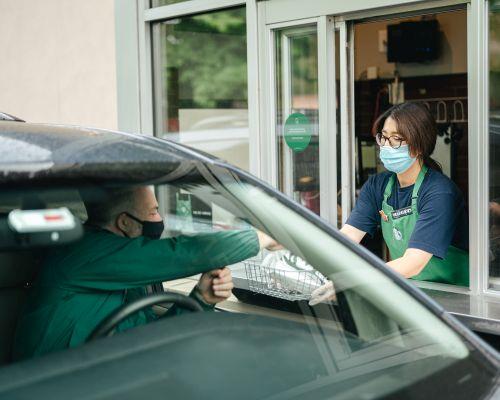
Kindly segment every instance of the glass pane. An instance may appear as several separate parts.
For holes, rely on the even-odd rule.
[[[495,0],[490,2],[489,25],[489,64],[490,74],[489,93],[490,113],[489,130],[490,152],[490,190],[489,199],[490,221],[490,286],[495,289],[500,290],[500,1]]]
[[[185,175],[178,173],[174,184],[157,179],[156,193],[183,192],[169,211],[157,213],[154,193],[149,186],[133,186],[109,179],[104,183],[71,187],[29,188],[0,192],[0,207],[6,212],[36,197],[41,207],[66,206],[75,213],[83,211],[84,234],[80,241],[66,246],[48,248],[43,254],[42,264],[24,314],[16,338],[16,353],[21,359],[57,351],[64,357],[63,349],[82,345],[90,332],[119,306],[135,302],[147,294],[146,285],[161,283],[169,290],[186,294],[207,311],[194,314],[191,325],[185,325],[182,340],[162,344],[161,354],[176,354],[178,362],[162,365],[166,371],[151,384],[164,386],[169,383],[177,393],[184,393],[183,384],[169,378],[180,370],[191,372],[189,394],[179,397],[214,398],[220,391],[220,384],[205,385],[197,391],[197,377],[205,377],[215,356],[224,361],[220,367],[225,376],[231,367],[235,379],[226,380],[231,393],[250,393],[252,398],[278,397],[316,399],[334,396],[347,399],[421,398],[422,387],[432,388],[446,381],[447,398],[459,398],[465,391],[472,398],[482,398],[492,384],[495,369],[484,367],[479,351],[471,351],[460,335],[365,258],[259,187],[245,183],[224,168],[212,168],[209,180],[205,179],[207,166],[188,161],[177,151],[171,165],[166,163],[165,172],[179,171],[180,163],[189,165]],[[152,343],[160,339],[151,325],[162,314],[163,329],[155,331],[163,336],[182,323],[185,311],[177,304],[169,309],[143,309],[119,326],[117,330],[150,329]],[[223,302],[209,290],[213,277],[222,265],[228,265],[235,285],[234,296]],[[311,292],[328,279],[335,285],[330,298],[309,306]],[[152,170],[152,165],[146,161],[128,172],[130,179],[145,185],[144,169]],[[156,239],[147,232],[145,223],[166,223],[162,238]],[[286,248],[278,251],[267,251],[263,228]],[[244,312],[209,312],[216,302],[221,307],[243,307]],[[204,349],[202,355],[189,350],[201,341]],[[111,345],[119,346],[121,334],[107,339]],[[214,271],[201,278],[199,273]]]
[[[157,136],[171,139],[211,154],[247,170],[249,166],[247,86],[246,37],[245,7],[166,21],[155,24],[153,28],[154,52],[155,130]]]
[[[356,198],[369,178],[386,172],[379,156],[379,148],[372,134],[372,127],[377,118],[394,105],[406,102],[419,102],[427,107],[434,118],[438,129],[435,147],[431,157],[441,165],[442,171],[458,188],[460,192],[456,199],[457,204],[464,200],[466,211],[468,206],[468,109],[467,28],[467,11],[463,9],[439,13],[400,18],[400,17],[355,24],[354,46],[355,106]],[[468,222],[466,212],[460,207],[455,230],[450,243],[458,249],[468,251]],[[376,228],[372,238],[367,234],[361,243],[386,261],[391,257],[382,236],[382,229]],[[429,45],[425,47],[429,53],[417,51],[423,43],[429,44],[425,38],[436,36],[436,46]],[[403,43],[412,32],[423,40]],[[429,251],[433,243],[427,242]]]
[[[342,164],[341,131],[340,93],[341,92],[340,87],[340,31],[336,30],[334,35],[335,45],[335,69],[336,91],[336,98],[335,102],[336,112],[336,133],[337,131],[336,141],[337,163],[336,161],[337,173],[337,200],[336,204],[337,210],[337,226],[340,230],[342,226],[342,199],[341,194],[342,190],[341,171]]]
[[[152,0],[152,7],[157,7],[174,4],[187,1],[188,0]]]
[[[276,37],[277,61],[276,65],[277,87],[277,122],[278,178],[279,189],[291,196],[297,201],[317,214],[320,213],[319,188],[318,84],[317,36],[315,28],[301,28],[297,30],[278,31]]]

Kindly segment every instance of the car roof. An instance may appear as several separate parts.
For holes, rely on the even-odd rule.
[[[82,181],[95,183],[118,182],[170,182],[176,179],[191,180],[200,178],[196,165],[211,163],[217,159],[174,142],[145,135],[133,134],[102,129],[72,126],[23,123],[0,120],[0,186],[11,185],[28,185],[48,183],[75,183]]]
[[[258,187],[342,243],[348,248],[371,264],[418,300],[423,303],[437,316],[458,331],[479,349],[482,354],[498,363],[497,353],[460,325],[455,319],[446,314],[443,308],[423,294],[419,289],[385,266],[381,260],[367,249],[352,242],[326,221],[305,208],[271,186],[248,173],[213,157],[174,142],[149,136],[85,127],[26,123],[5,121],[0,121],[0,190],[4,191],[22,186],[32,189],[36,186],[55,186],[59,184],[74,186],[82,184],[103,184],[129,183],[154,184],[181,181],[185,183],[205,181],[201,166],[206,166],[211,171],[218,168],[231,174],[212,177],[217,184],[222,183],[221,178],[228,176],[239,181],[244,181]]]
[[[25,122],[25,121],[19,118],[9,114],[0,111],[0,120],[10,121],[21,122]]]

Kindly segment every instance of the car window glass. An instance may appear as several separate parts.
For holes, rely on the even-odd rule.
[[[301,391],[309,385],[334,385],[344,396],[359,398],[365,393],[371,393],[375,397],[395,393],[427,378],[430,385],[437,384],[435,374],[445,371],[458,371],[473,356],[464,341],[451,329],[399,285],[379,270],[370,259],[362,257],[341,241],[279,199],[262,188],[243,182],[224,169],[203,170],[205,179],[192,182],[183,180],[170,184],[159,184],[154,187],[165,226],[163,239],[225,231],[263,231],[282,244],[283,249],[276,251],[261,250],[258,254],[230,266],[235,286],[234,297],[225,302],[227,306],[233,303],[244,308],[244,313],[266,315],[278,320],[294,321],[308,328],[324,371],[311,382],[297,384]],[[83,220],[86,216],[84,207],[95,207],[116,200],[112,194],[116,187],[75,187],[46,190],[21,190],[0,194],[0,209],[7,211],[37,199],[46,207],[67,206]],[[313,292],[333,281],[333,291],[328,299],[314,306],[308,305]],[[180,283],[164,282],[165,288],[187,294],[196,283],[196,279],[189,278]]]
[[[389,388],[378,388],[383,394],[422,379],[467,357],[469,351],[456,335],[388,278],[343,245],[260,189],[236,181],[223,185],[157,186],[160,191],[170,192],[169,198],[174,200],[167,206],[166,221],[175,221],[177,235],[226,229],[262,229],[284,244],[284,249],[276,252],[264,250],[254,257],[231,266],[237,299],[232,300],[260,308],[264,307],[273,312],[280,311],[284,319],[299,319],[309,325],[312,335],[319,334],[322,338],[318,346],[328,354],[328,361],[339,371],[350,371],[358,377],[377,370],[398,367],[411,369],[408,362],[413,359],[421,360],[426,366]],[[332,300],[312,307],[308,305],[311,293],[330,280],[335,284],[335,296]],[[366,367],[367,363],[373,363],[373,367]]]

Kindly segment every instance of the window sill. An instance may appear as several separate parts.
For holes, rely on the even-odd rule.
[[[484,296],[475,296],[465,293],[459,293],[430,289],[421,287],[421,290],[425,293],[440,305],[448,312],[452,314],[469,328],[474,331],[497,335],[500,335],[500,300]]]

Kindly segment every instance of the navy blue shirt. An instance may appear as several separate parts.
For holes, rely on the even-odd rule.
[[[445,258],[447,250],[450,244],[460,249],[468,251],[468,217],[462,193],[454,183],[442,173],[429,169],[418,193],[417,208],[419,216],[407,247],[420,249],[440,258]],[[380,216],[379,212],[382,208],[383,195],[389,179],[393,172],[384,172],[370,177],[363,186],[355,206],[346,223],[373,236],[376,229],[380,224]],[[400,188],[397,176],[392,194],[387,201],[395,210],[411,205],[411,197],[414,185]]]

